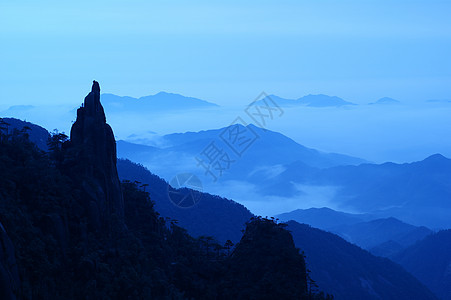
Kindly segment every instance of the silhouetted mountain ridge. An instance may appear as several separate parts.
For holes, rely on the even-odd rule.
[[[451,215],[443,214],[447,211],[451,211],[451,205],[448,200],[451,193],[451,186],[448,179],[451,175],[451,160],[439,154],[435,154],[422,161],[402,164],[387,163],[379,165],[364,164],[357,166],[340,166],[320,171],[311,182],[327,185],[335,184],[341,187],[338,191],[333,200],[336,204],[354,211],[364,211],[384,217],[392,216],[415,225],[423,225],[434,228],[450,226],[449,219]]]
[[[321,208],[299,209],[289,212],[277,215],[276,217],[283,221],[288,221],[292,220],[296,221],[300,223],[304,223],[323,230],[327,230],[331,228],[335,228],[339,226],[348,225],[353,225],[361,222],[365,220],[371,219],[371,215],[359,214],[353,214],[336,211],[326,207]]]
[[[307,258],[306,263],[312,277],[325,292],[333,294],[336,299],[437,299],[434,295],[420,282],[400,266],[384,258],[374,256],[368,252],[348,242],[334,234],[317,229],[304,224],[300,224],[294,221],[289,221],[287,229],[291,231],[296,246],[303,250]]]
[[[139,98],[135,98],[126,96],[119,96],[112,94],[102,94],[102,100],[105,107],[105,111],[108,113],[121,112],[130,112],[143,113],[145,112],[152,113],[156,111],[183,110],[188,109],[211,108],[218,107],[218,105],[206,101],[191,97],[187,97],[179,94],[163,92],[160,92],[154,95],[144,96]]]
[[[329,230],[341,236],[350,242],[360,246],[365,249],[370,250],[374,247],[378,246],[389,241],[395,241],[403,248],[405,248],[433,233],[431,230],[423,226],[419,227],[407,224],[395,218],[391,217],[390,218],[376,219],[370,221],[338,226]]]
[[[287,221],[292,220],[310,225],[317,228],[331,232],[340,236],[349,242],[369,251],[375,255],[388,257],[400,251],[432,234],[431,230],[423,226],[419,227],[407,224],[393,217],[379,219],[376,215],[366,214],[353,214],[337,211],[325,207],[321,208],[300,209],[290,212],[278,215],[277,216],[280,220]]]
[[[420,280],[434,292],[441,299],[447,300],[451,299],[451,250],[451,230],[443,230],[429,236],[398,254],[392,257],[393,260],[401,265]]]
[[[47,142],[50,135],[48,131],[44,128],[35,124],[17,119],[13,118],[0,118],[9,125],[5,125],[11,134],[15,129],[20,131],[24,129],[24,127],[28,127],[30,129],[27,132],[31,141],[37,145],[40,149],[44,150],[48,150]]]
[[[257,104],[264,105],[266,104],[271,105],[275,104],[279,106],[284,106],[288,107],[293,106],[321,107],[338,107],[350,105],[357,105],[354,103],[346,101],[339,97],[335,96],[330,96],[323,94],[310,94],[296,99],[288,99],[284,98],[274,95],[269,95],[262,99],[257,102]]]
[[[263,167],[270,168],[276,165],[283,165],[298,161],[315,168],[322,168],[340,165],[365,163],[364,160],[346,155],[331,153],[326,153],[300,145],[293,140],[279,133],[263,129],[251,124],[246,127],[238,124],[232,126],[211,130],[170,134],[160,137],[157,143],[148,148],[146,153],[145,147],[137,144],[118,142],[118,154],[120,158],[126,158],[152,168],[153,172],[169,181],[176,173],[191,172],[201,177],[206,170],[199,168],[195,157],[200,157],[202,152],[212,143],[220,150],[227,154],[234,163],[222,173],[221,180],[247,180],[249,176],[258,177],[258,170]],[[234,152],[234,145],[227,144],[228,130],[235,132],[245,132],[250,134],[245,138],[251,141],[240,156]]]
[[[119,160],[118,161],[118,169],[119,175],[122,180],[138,181],[149,186],[148,190],[151,198],[155,203],[155,208],[162,216],[177,220],[180,225],[188,230],[189,233],[195,237],[204,236],[213,236],[223,243],[227,240],[231,240],[236,243],[240,240],[245,223],[253,216],[244,206],[231,200],[206,193],[201,193],[198,200],[194,206],[185,208],[176,206],[169,197],[168,189],[169,183],[163,179],[153,174],[142,166],[127,160]]]

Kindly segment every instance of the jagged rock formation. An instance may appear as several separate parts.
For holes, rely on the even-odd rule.
[[[98,82],[94,80],[91,92],[84,98],[84,103],[77,111],[77,119],[72,127],[70,135],[70,148],[75,151],[76,164],[82,179],[82,187],[89,197],[86,202],[89,212],[89,218],[92,225],[96,228],[110,224],[112,219],[123,220],[124,214],[124,203],[119,179],[116,166],[117,161],[116,144],[112,129],[106,122],[104,110],[100,102],[100,87]]]

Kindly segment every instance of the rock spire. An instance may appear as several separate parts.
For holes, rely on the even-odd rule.
[[[82,187],[89,197],[85,203],[88,208],[91,224],[98,228],[101,226],[110,224],[113,217],[123,221],[124,213],[124,206],[120,183],[116,166],[117,161],[116,148],[116,143],[112,129],[106,122],[105,113],[100,101],[100,87],[98,81],[93,81],[92,90],[84,99],[84,103],[77,111],[77,121],[73,124],[70,135],[71,145],[75,151],[75,156],[79,170]]]

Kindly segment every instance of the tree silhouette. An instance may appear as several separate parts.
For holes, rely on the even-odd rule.
[[[51,157],[56,161],[59,166],[60,166],[62,162],[64,157],[63,152],[63,144],[68,141],[68,136],[63,132],[60,133],[57,129],[54,129],[54,130],[49,138],[47,142],[49,149]]]
[[[227,249],[227,256],[230,256],[230,251],[231,247],[235,246],[234,245],[234,244],[231,240],[227,240],[224,245],[224,248]]]
[[[140,186],[143,187],[143,191],[146,192],[146,187],[147,187],[150,185],[145,183]]]
[[[9,136],[9,128],[10,124],[3,120],[5,119],[1,118],[0,119],[0,140],[2,143],[7,140],[8,140]]]

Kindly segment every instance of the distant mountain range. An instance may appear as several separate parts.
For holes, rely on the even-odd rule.
[[[401,164],[389,163],[379,164],[362,164],[358,166],[340,166],[320,171],[311,177],[310,183],[324,185],[336,185],[341,187],[334,197],[333,201],[342,207],[350,210],[368,212],[383,217],[393,216],[405,222],[416,225],[423,225],[433,228],[447,228],[451,226],[451,204],[449,200],[451,195],[451,184],[449,180],[451,176],[451,160],[437,153],[419,162]]]
[[[2,113],[14,113],[27,111],[35,108],[37,106],[29,105],[14,105],[12,106],[11,106],[5,111]]]
[[[361,247],[376,255],[381,256],[388,257],[397,253],[403,250],[433,233],[431,230],[423,226],[419,227],[405,223],[393,217],[387,218],[377,218],[377,216],[369,214],[353,214],[336,211],[329,208],[321,208],[299,209],[291,212],[278,215],[276,217],[283,221],[288,221],[293,220],[298,222],[307,224],[320,229],[335,233],[348,241]]]
[[[338,209],[344,211],[356,211],[373,215],[377,218],[394,217],[404,222],[418,226],[425,226],[435,229],[451,227],[451,204],[448,200],[451,196],[451,160],[439,154],[433,155],[421,161],[403,164],[388,163],[380,164],[369,164],[360,159],[344,155],[325,153],[305,147],[277,132],[265,131],[252,125],[245,127],[240,125],[239,130],[255,132],[257,137],[254,143],[241,156],[235,155],[221,137],[222,133],[227,132],[227,128],[197,132],[191,132],[167,135],[160,138],[157,146],[144,146],[122,141],[118,141],[118,156],[142,163],[157,174],[169,180],[178,173],[188,171],[205,178],[205,170],[199,166],[195,158],[213,142],[220,149],[227,152],[234,161],[228,170],[224,170],[220,181],[232,181],[252,184],[259,195],[302,199],[304,190],[313,187],[333,189],[328,200]]]
[[[296,221],[300,223],[304,223],[319,229],[326,230],[342,226],[351,225],[374,219],[374,216],[367,214],[354,214],[337,211],[331,209],[326,207],[321,208],[298,209],[290,212],[277,215],[276,217],[285,222],[292,220]]]
[[[377,219],[366,222],[363,222],[351,225],[344,225],[331,229],[331,231],[341,236],[350,242],[370,251],[374,254],[381,256],[389,256],[394,255],[393,248],[386,249],[387,243],[393,246],[396,243],[397,252],[423,239],[434,232],[424,226],[418,227],[405,223],[395,218],[391,217],[389,218]]]
[[[357,105],[357,104],[347,101],[339,97],[320,94],[314,95],[310,94],[297,99],[288,99],[280,97],[276,95],[269,95],[256,103],[263,104],[268,103],[275,103],[280,106],[287,107],[297,106],[320,107],[339,107],[353,105]],[[395,99],[388,97],[383,97],[374,102],[368,104],[373,105],[388,105],[401,104],[401,102]],[[432,102],[433,100],[427,101]]]
[[[294,163],[283,166],[283,171],[276,176],[266,179],[258,177],[259,182],[269,190],[276,190],[281,187],[293,196],[297,193],[292,188],[301,185],[308,185],[328,187],[332,186],[336,187],[335,192],[331,198],[331,202],[340,210],[347,211],[357,211],[371,214],[378,218],[395,217],[407,223],[419,226],[423,225],[433,229],[451,227],[451,204],[448,200],[451,196],[451,185],[449,181],[451,177],[451,160],[437,153],[419,162],[400,164],[391,163],[377,164],[361,164],[357,166],[340,166],[321,169],[313,168],[301,163]]]
[[[182,113],[187,110],[217,109],[222,107],[212,102],[193,97],[185,96],[180,94],[161,91],[153,95],[139,97],[121,96],[109,93],[105,93],[101,95],[103,104],[105,111],[109,116],[120,113],[136,113],[140,115],[147,115],[151,113],[171,112],[176,113]],[[272,94],[256,102],[258,104],[265,105],[265,101],[285,108],[296,107],[327,108],[325,107],[334,108],[357,106],[358,104],[345,100],[341,97],[322,94],[309,94],[296,99],[288,99]],[[0,111],[0,115],[17,118],[38,120],[41,122],[50,114],[66,118],[70,117],[76,111],[76,107],[71,107],[63,104],[38,106],[40,105],[23,105],[19,104]],[[368,104],[372,106],[385,107],[402,104],[402,102],[389,97],[383,97],[374,102]],[[426,104],[449,104],[451,100],[445,99],[431,99],[423,101]],[[60,123],[58,126],[52,125],[50,128],[60,127]]]
[[[125,96],[119,96],[112,94],[101,94],[106,111],[110,110],[112,111],[120,109],[131,110],[141,109],[162,110],[173,109],[171,110],[198,108],[219,107],[216,104],[195,98],[172,93],[162,92],[156,93],[158,94],[136,98]],[[312,107],[337,107],[349,105],[357,105],[354,103],[346,101],[339,97],[320,94],[314,95],[310,94],[296,99],[287,99],[279,97],[275,95],[270,95],[263,99],[258,101],[259,104],[264,104],[264,101],[270,101],[281,106],[298,106],[296,105]]]
[[[153,146],[135,144],[124,141],[118,141],[118,157],[126,158],[143,164],[151,169],[157,174],[168,180],[178,173],[188,171],[204,177],[205,170],[199,167],[195,157],[202,158],[202,152],[213,145],[228,156],[233,161],[228,169],[223,171],[220,180],[247,180],[249,176],[258,176],[263,172],[266,177],[270,173],[277,171],[277,167],[297,161],[301,161],[315,168],[322,168],[343,165],[356,165],[366,162],[362,159],[345,155],[321,152],[301,145],[289,138],[279,133],[262,129],[253,125],[233,125],[233,126],[212,130],[171,134],[160,137],[155,142]],[[233,135],[238,132],[242,133],[248,144],[241,146],[236,142],[232,144],[235,138]]]
[[[196,157],[213,141],[222,149],[229,152],[231,158],[236,161],[231,164],[230,169],[225,171],[221,179],[254,184],[258,194],[302,199],[304,186],[327,187],[337,187],[328,201],[341,211],[358,211],[371,214],[376,218],[394,217],[404,222],[418,226],[426,226],[433,229],[442,229],[451,227],[451,205],[448,200],[451,194],[451,160],[438,154],[418,162],[403,164],[386,163],[382,164],[369,164],[360,159],[344,155],[325,153],[302,146],[280,133],[262,130],[252,125],[248,126],[259,135],[255,143],[244,152],[242,157],[236,156],[220,137],[225,128],[207,131],[172,134],[161,137],[158,146],[142,145],[119,141],[117,145],[119,157],[127,158],[143,164],[167,180],[182,172],[191,172],[205,178],[205,170],[197,165]],[[45,150],[48,133],[44,128],[15,119],[5,118],[14,127],[22,127],[26,124],[33,128],[32,140]],[[241,131],[247,127],[238,127]]]
[[[267,103],[275,103],[280,106],[297,106],[320,107],[337,107],[349,105],[357,105],[354,103],[346,101],[339,97],[335,96],[330,96],[321,94],[314,95],[310,94],[297,99],[287,99],[274,95],[269,95],[263,99],[256,102],[261,105]]]
[[[103,104],[106,112],[125,112],[129,111],[140,112],[146,112],[168,110],[180,110],[193,109],[219,107],[218,105],[206,101],[191,97],[188,97],[178,94],[164,92],[160,92],[154,95],[144,96],[139,98],[135,98],[126,96],[119,96],[106,93],[101,95]]]

